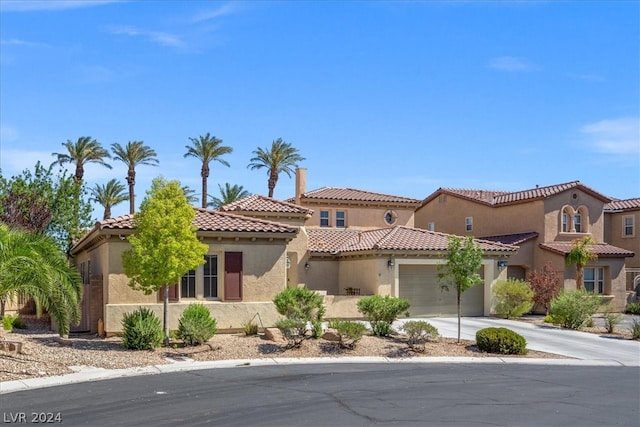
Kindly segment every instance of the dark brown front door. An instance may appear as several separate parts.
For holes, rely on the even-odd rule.
[[[242,252],[225,252],[225,258],[224,263],[225,267],[224,282],[224,299],[227,301],[242,301]]]

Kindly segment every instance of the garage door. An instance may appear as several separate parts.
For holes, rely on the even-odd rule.
[[[399,265],[399,296],[410,301],[411,305],[409,312],[411,317],[442,315],[457,315],[456,292],[452,286],[449,291],[442,290],[437,277],[437,267],[420,265]],[[484,286],[478,284],[462,294],[461,311],[463,316],[482,316],[484,312]]]

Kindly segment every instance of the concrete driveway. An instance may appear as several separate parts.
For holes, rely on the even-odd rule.
[[[506,327],[522,335],[527,341],[527,349],[548,352],[589,361],[614,361],[626,366],[640,366],[640,341],[615,338],[584,332],[561,329],[544,325],[539,325],[518,321],[484,317],[463,317],[461,323],[461,338],[475,341],[475,333],[480,329],[488,327]],[[436,327],[442,336],[457,338],[457,317],[438,317],[436,318],[404,319],[394,322],[394,328],[398,328],[403,323],[408,320],[424,320]]]

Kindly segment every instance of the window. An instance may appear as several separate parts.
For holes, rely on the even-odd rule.
[[[320,211],[320,226],[323,227],[329,227],[330,223],[330,220],[329,211]]]
[[[632,216],[628,216],[623,218],[623,236],[626,237],[634,236],[634,217]]]
[[[582,232],[581,218],[581,214],[576,212],[573,218],[574,224],[574,230],[577,234],[578,233]]]
[[[589,292],[597,294],[604,294],[604,268],[584,268],[583,279],[584,289]]]
[[[564,210],[563,209],[562,216],[562,232],[569,232],[569,214]]]
[[[427,230],[430,231],[435,231],[435,223],[433,222],[429,222],[427,226]]]
[[[195,298],[196,294],[195,293],[195,285],[196,279],[195,281],[196,274],[195,270],[191,270],[185,274],[181,279],[181,291],[180,298]]]
[[[473,230],[473,218],[471,217],[466,217],[465,220],[465,228],[467,232],[469,232]]]
[[[336,219],[336,227],[340,228],[344,228],[346,225],[345,216],[345,212],[343,211],[336,211],[336,215],[335,213]]]
[[[393,210],[387,210],[384,215],[384,220],[387,225],[392,225],[396,222],[398,217],[397,213]]]
[[[217,255],[205,255],[205,259],[204,272],[203,276],[204,278],[204,292],[203,294],[205,298],[218,298],[218,270]]]

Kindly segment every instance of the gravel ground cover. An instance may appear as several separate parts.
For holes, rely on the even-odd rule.
[[[23,342],[21,353],[0,351],[0,381],[5,381],[59,375],[73,372],[85,367],[116,369],[165,364],[183,360],[209,361],[222,360],[238,360],[285,357],[289,358],[363,356],[376,356],[392,358],[423,357],[493,357],[497,355],[480,352],[472,341],[443,338],[427,344],[424,352],[415,352],[410,349],[403,334],[384,338],[365,335],[353,350],[341,348],[337,343],[321,339],[309,339],[304,341],[300,348],[287,349],[285,345],[268,340],[261,334],[250,336],[242,334],[217,334],[203,346],[185,347],[178,343],[171,347],[162,347],[152,351],[134,351],[123,348],[120,337],[101,338],[86,334],[72,334],[68,340],[61,341],[56,333],[50,332],[46,320],[27,319],[28,329],[15,331],[5,335],[4,339]],[[527,355],[509,357],[564,358],[556,355],[530,350]]]

